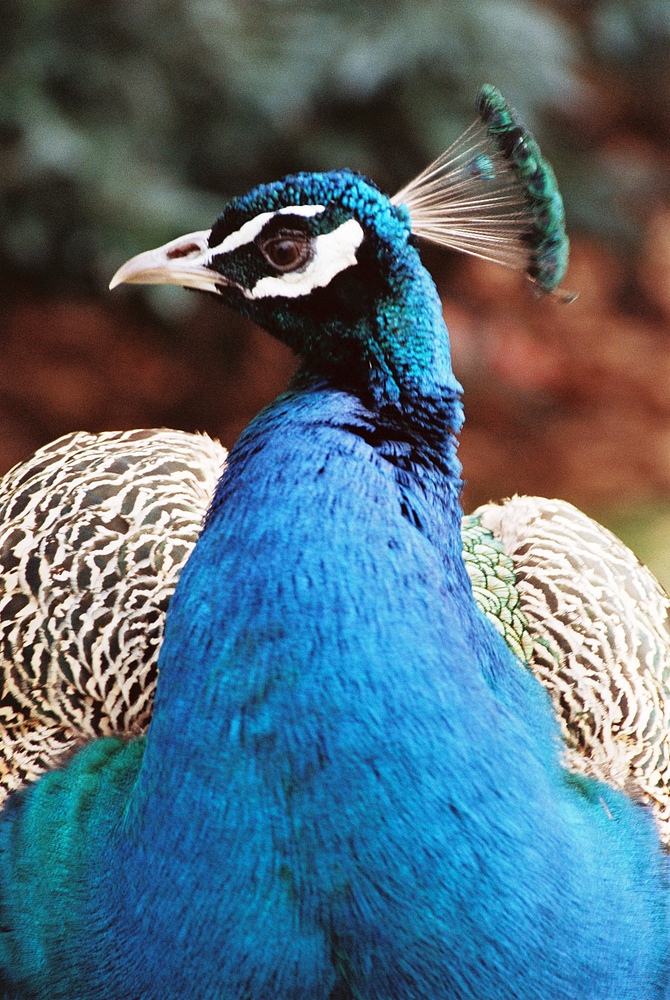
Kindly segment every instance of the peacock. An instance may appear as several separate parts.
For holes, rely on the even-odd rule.
[[[206,435],[157,430],[70,434],[42,448],[0,480],[0,674],[3,680],[0,750],[0,799],[67,759],[76,746],[99,735],[137,736],[150,720],[165,613],[181,570],[196,541],[226,459],[226,450]],[[516,496],[499,504],[487,504],[461,520],[463,555],[477,605],[501,633],[514,654],[530,668],[551,694],[564,742],[567,767],[610,783],[651,806],[664,846],[670,845],[669,713],[670,599],[652,575],[615,536],[565,501]]]
[[[463,540],[503,584],[517,532],[535,523],[523,500],[480,512],[462,528],[456,439],[463,413],[437,292],[418,255],[417,241],[431,239],[524,268],[539,291],[553,292],[568,260],[560,199],[549,168],[494,88],[480,92],[478,124],[460,145],[391,200],[364,177],[346,170],[292,175],[231,201],[210,231],[190,234],[127,262],[114,281],[175,283],[212,292],[296,350],[302,364],[289,389],[252,421],[231,451],[167,610],[151,724],[145,736],[95,738],[73,752],[69,761],[9,797],[0,815],[0,983],[5,997],[73,998],[354,1000],[659,997],[668,995],[668,863],[651,810],[597,776],[568,769],[551,698],[476,602],[463,555]]]

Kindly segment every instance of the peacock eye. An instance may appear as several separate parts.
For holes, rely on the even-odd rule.
[[[305,233],[299,231],[279,232],[272,237],[261,242],[259,247],[266,260],[277,270],[284,273],[302,269],[311,259],[313,254],[311,241]]]

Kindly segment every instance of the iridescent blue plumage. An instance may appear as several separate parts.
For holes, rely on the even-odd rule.
[[[668,867],[650,816],[620,793],[562,769],[557,726],[546,694],[477,609],[461,556],[459,477],[454,438],[463,418],[437,292],[411,243],[408,218],[364,178],[345,172],[291,177],[233,202],[205,240],[169,245],[165,267],[199,287],[209,287],[298,350],[304,363],[292,388],[255,419],[232,450],[204,530],[183,573],[169,609],[154,712],[146,742],[97,741],[13,799],[0,816],[0,979],[6,997],[130,1000],[456,1000],[661,998],[668,995]]]

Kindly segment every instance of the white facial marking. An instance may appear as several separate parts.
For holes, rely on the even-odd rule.
[[[314,237],[314,256],[303,270],[284,274],[280,276],[267,276],[260,279],[252,289],[241,288],[243,293],[248,299],[257,299],[274,296],[293,298],[309,294],[313,289],[326,286],[340,272],[357,263],[356,252],[364,237],[364,231],[356,219],[350,219],[331,232]]]
[[[325,206],[321,205],[312,205],[308,204],[303,206],[288,206],[278,210],[277,214],[283,215],[288,214],[296,215],[306,217],[310,217],[325,211]]]
[[[252,242],[261,231],[268,221],[276,215],[294,215],[308,217],[321,213],[326,209],[324,205],[305,205],[303,206],[288,206],[277,211],[261,213],[241,226],[239,230],[229,234],[218,246],[211,248],[204,263],[209,263],[213,257],[230,252],[247,243]]]
[[[214,256],[230,252],[247,243],[252,242],[265,225],[275,214],[275,212],[266,212],[260,214],[242,225],[240,229],[226,236],[222,242],[216,247],[212,247],[208,255],[210,260]]]

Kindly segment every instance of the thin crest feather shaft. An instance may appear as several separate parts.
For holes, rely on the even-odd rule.
[[[392,199],[394,204],[404,203],[410,212],[413,234],[431,242],[513,267],[525,269],[529,263],[529,250],[522,240],[523,234],[529,231],[529,222],[522,184],[514,179],[504,158],[494,147],[483,124],[477,121],[446,151]]]
[[[409,211],[412,231],[419,238],[524,271],[540,290],[551,293],[562,279],[567,265],[569,244],[565,231],[562,201],[551,166],[543,159],[534,138],[518,121],[496,89],[487,85],[478,93],[477,106],[480,117],[439,157],[391,199],[394,205],[404,204]]]

